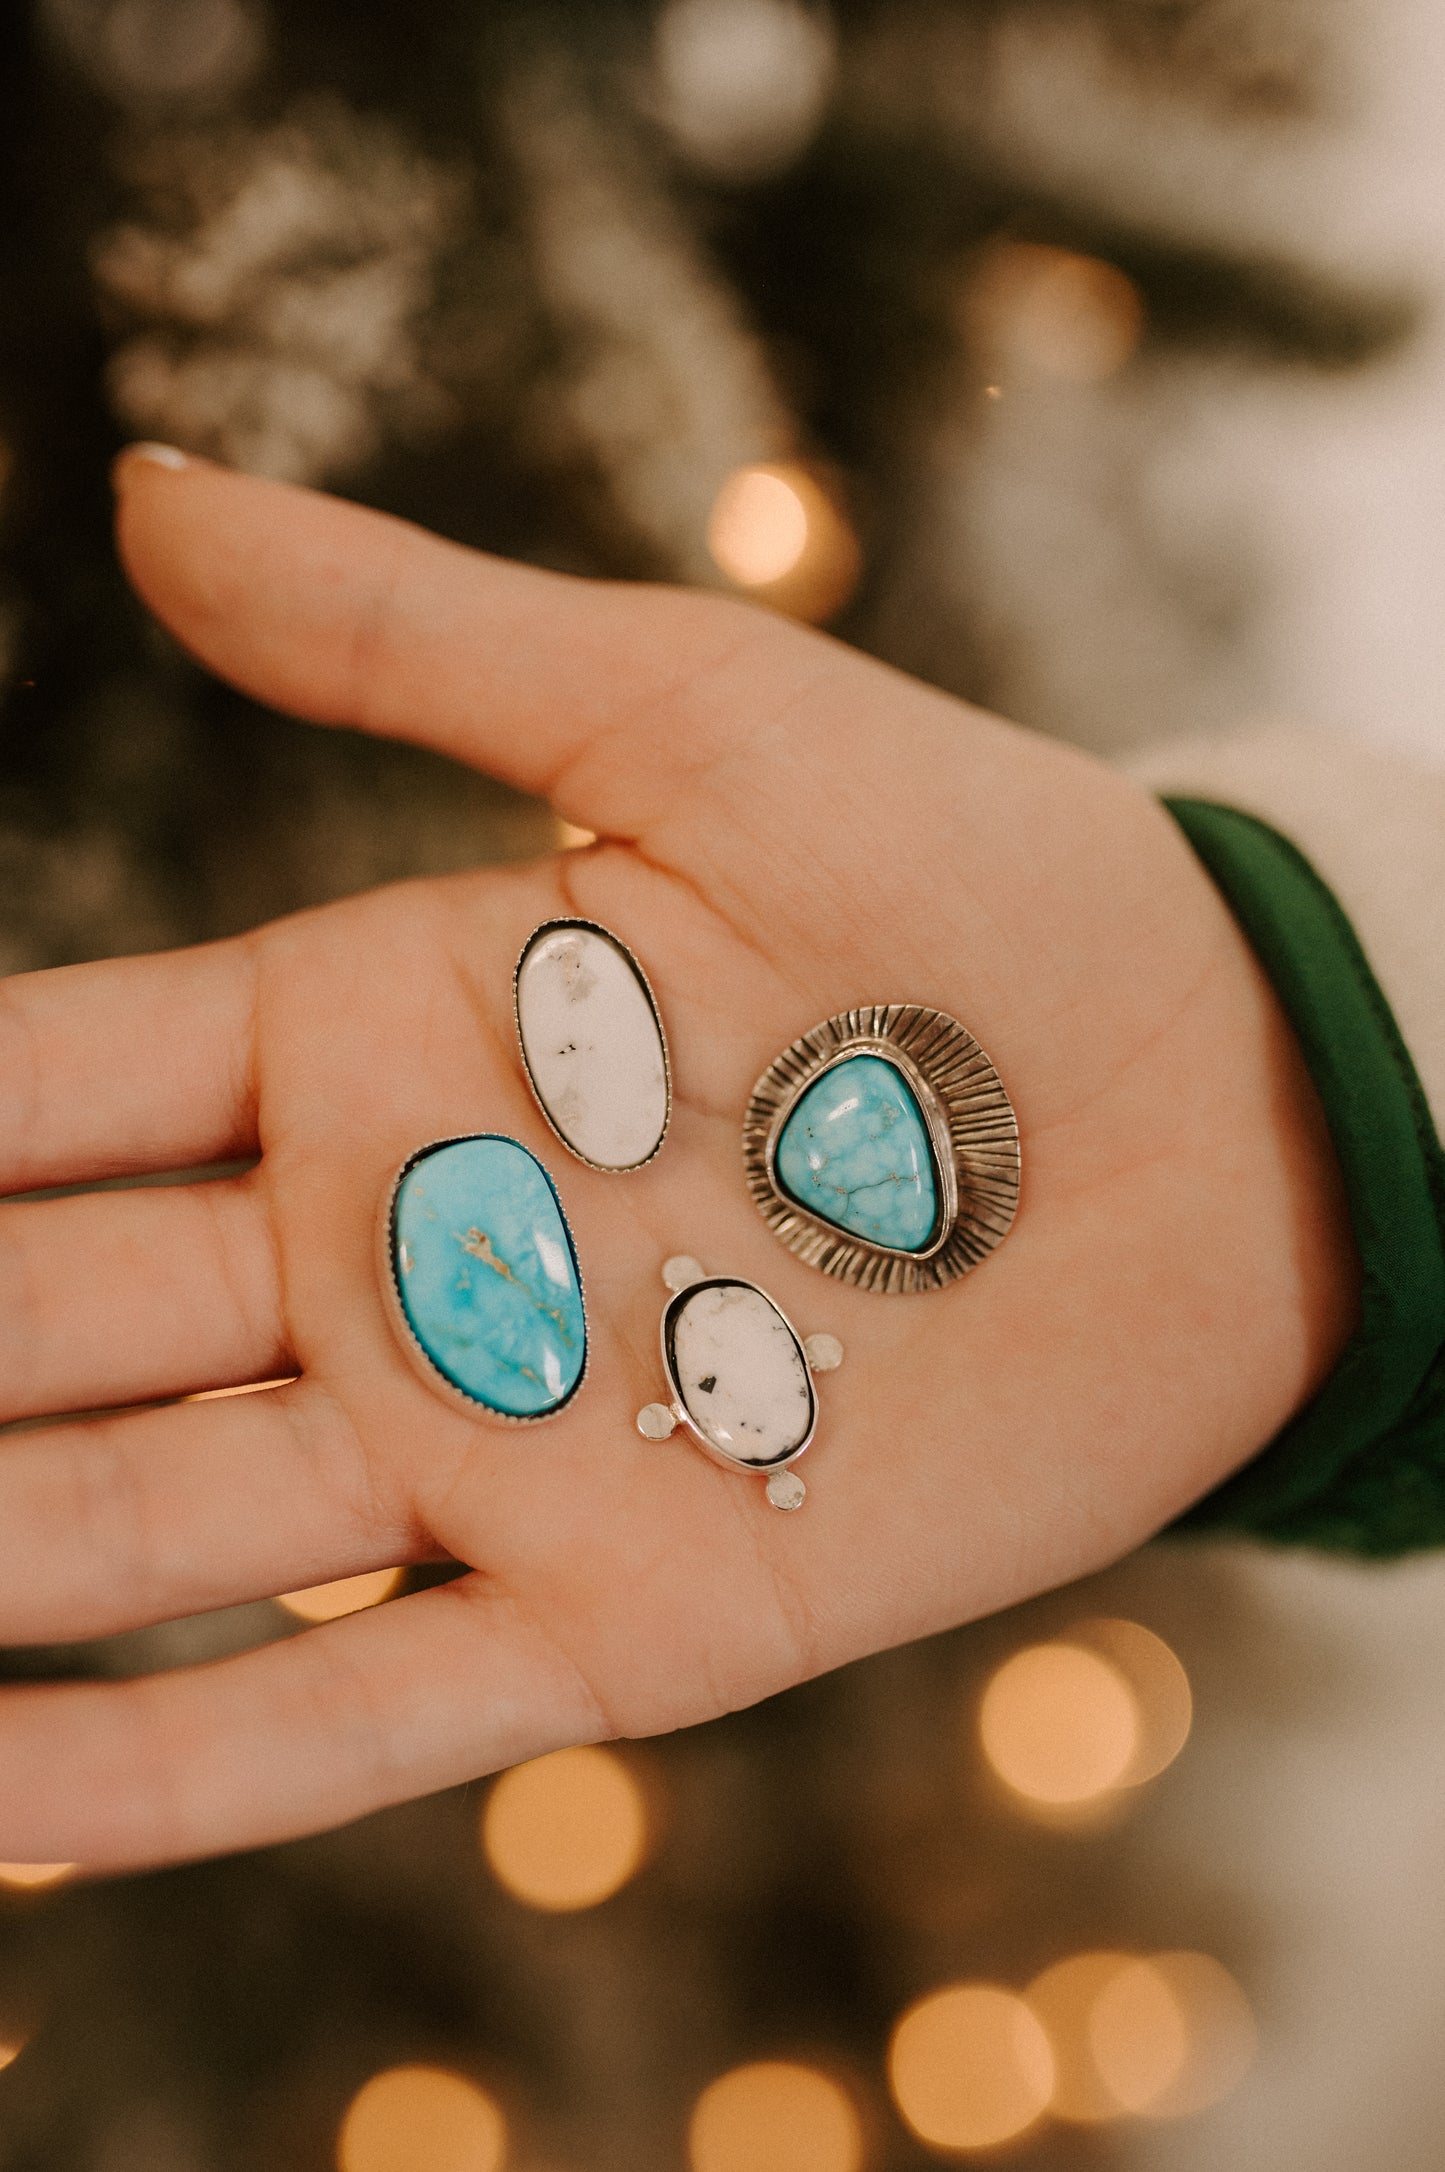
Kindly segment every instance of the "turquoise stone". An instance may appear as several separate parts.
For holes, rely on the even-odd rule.
[[[814,1215],[846,1231],[898,1251],[920,1252],[933,1239],[938,1213],[938,1191],[926,1122],[910,1086],[895,1066],[876,1056],[859,1054],[823,1073],[801,1096],[783,1128],[775,1154],[775,1173],[785,1194]]]
[[[514,1417],[539,1417],[562,1406],[577,1387],[586,1361],[586,1327],[581,1283],[571,1237],[550,1179],[538,1160],[515,1140],[494,1134],[441,1143],[414,1159],[398,1185],[392,1212],[392,1266],[406,1320],[427,1358],[454,1387],[488,1409]]]

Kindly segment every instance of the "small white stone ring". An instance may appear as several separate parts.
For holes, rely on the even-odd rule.
[[[661,1277],[672,1295],[661,1317],[662,1361],[672,1401],[648,1403],[637,1415],[637,1429],[648,1440],[665,1441],[681,1423],[698,1447],[727,1469],[765,1477],[767,1498],[780,1511],[801,1507],[807,1487],[792,1466],[812,1442],[819,1413],[813,1375],[835,1369],[843,1360],[842,1342],[827,1333],[800,1338],[775,1301],[757,1286],[741,1278],[707,1275],[698,1260],[680,1254],[665,1261]]]
[[[618,936],[596,923],[570,917],[541,923],[527,938],[514,972],[514,1014],[524,1070],[542,1115],[567,1150],[592,1169],[613,1175],[640,1169],[654,1158],[663,1144],[671,1113],[671,1072],[664,1025],[651,986],[635,955]]]

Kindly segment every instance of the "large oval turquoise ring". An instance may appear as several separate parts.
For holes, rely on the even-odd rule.
[[[586,1376],[588,1341],[583,1286],[572,1235],[550,1176],[536,1156],[510,1136],[488,1133],[437,1140],[422,1147],[401,1166],[384,1196],[379,1230],[383,1289],[398,1339],[417,1372],[440,1396],[474,1416],[521,1424],[554,1416],[574,1398]]]
[[[1012,1225],[1019,1199],[1020,1153],[1016,1115],[994,1064],[966,1028],[943,1012],[913,1003],[861,1007],[831,1017],[790,1045],[757,1081],[745,1117],[743,1147],[749,1190],[776,1235],[798,1256],[836,1278],[873,1290],[905,1294],[942,1287],[970,1270],[1000,1243]]]

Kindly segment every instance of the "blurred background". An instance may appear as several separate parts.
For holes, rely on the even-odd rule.
[[[561,568],[731,587],[818,624],[935,682],[1106,754],[1278,715],[1445,755],[1445,20],[1428,0],[431,0],[10,0],[0,23],[0,971],[195,940],[386,878],[565,845],[546,810],[416,752],[305,730],[205,681],[128,600],[109,546],[108,458],[124,439],[151,436],[390,507],[464,541]],[[1167,1542],[1087,1584],[668,1741],[565,1754],[301,1845],[93,1886],[62,1865],[0,1865],[0,2172],[909,2172],[940,2163],[1001,2162],[1035,2172],[1435,2172],[1444,2105],[1445,1569],[1430,1559],[1388,1567]],[[240,1650],[401,1588],[382,1576],[76,1649],[6,1655],[9,1676],[122,1675]]]

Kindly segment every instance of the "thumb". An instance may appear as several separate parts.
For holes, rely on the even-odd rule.
[[[116,469],[118,544],[127,574],[144,602],[197,658],[250,695],[297,716],[429,745],[560,804],[564,812],[610,836],[632,836],[665,811],[674,786],[721,750],[763,661],[807,640],[759,611],[701,594],[580,579],[524,567],[445,542],[408,523],[313,491],[248,476],[162,448],[138,447],[122,455]]]

